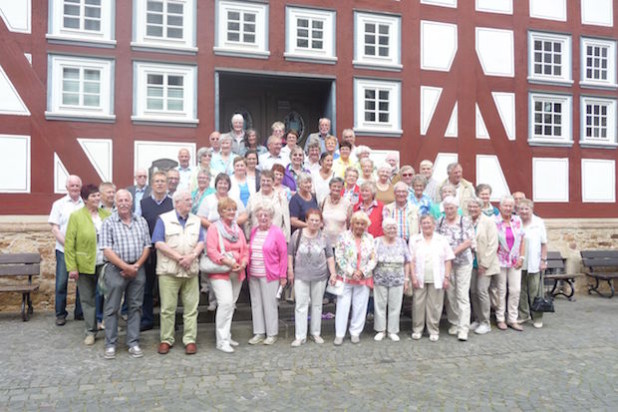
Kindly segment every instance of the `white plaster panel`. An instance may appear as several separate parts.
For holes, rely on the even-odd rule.
[[[0,0],[0,15],[5,22],[8,29],[13,32],[31,33],[31,0]]]
[[[451,66],[457,50],[457,26],[453,24],[442,23],[431,21],[421,21],[421,68],[425,70],[450,71]]]
[[[133,170],[140,168],[148,169],[152,166],[152,162],[156,160],[165,158],[177,161],[178,157],[178,152],[181,148],[185,148],[189,150],[191,157],[190,164],[195,166],[196,147],[195,143],[183,142],[170,142],[148,141],[135,141],[134,146],[134,166]]]
[[[397,158],[397,164],[400,164],[400,153],[399,151],[389,150],[377,150],[373,149],[371,150],[370,159],[375,163],[376,167],[386,162],[386,156],[389,154],[395,154]]]
[[[0,65],[0,114],[15,115],[29,116],[30,113],[20,96],[2,67]]]
[[[491,201],[499,201],[504,196],[510,194],[510,191],[499,161],[498,157],[494,155],[476,155],[476,185],[483,183],[491,185],[492,190]]]
[[[30,136],[20,135],[11,135],[1,134],[0,139],[0,193],[30,193],[31,175],[31,140]]]
[[[513,14],[513,0],[476,0],[476,10],[479,11],[496,13],[505,14]]]
[[[438,153],[434,162],[433,173],[432,177],[439,183],[443,182],[447,177],[447,166],[450,164],[458,161],[458,153]]]
[[[442,92],[442,88],[435,87],[421,86],[420,94],[421,100],[421,135],[425,135],[429,127],[440,97]]]
[[[530,17],[552,20],[565,21],[567,20],[567,15],[566,0],[530,0]]]
[[[421,4],[424,4],[433,5],[445,7],[456,8],[457,6],[457,0],[420,0]]]
[[[445,137],[458,137],[458,105],[456,101],[450,118],[447,127],[445,134]]]
[[[515,93],[495,92],[491,92],[498,111],[508,139],[512,141],[516,140],[516,132],[515,109],[516,111],[515,102]]]
[[[613,7],[612,0],[581,0],[581,8],[582,24],[605,26],[613,27]]]
[[[68,171],[58,155],[54,152],[54,193],[59,194],[67,194],[66,185],[66,181],[69,175]]]
[[[97,172],[102,181],[113,181],[112,154],[112,139],[93,139],[77,138],[78,141],[93,166]]]
[[[32,54],[30,53],[24,53],[24,55],[28,61],[31,66],[32,66]]]
[[[476,51],[485,75],[496,76],[514,77],[514,40],[513,31],[490,28],[476,27]]]
[[[615,160],[595,159],[581,159],[582,175],[582,200],[586,203],[613,203],[616,201],[615,190],[616,187]]]
[[[477,103],[476,106],[476,138],[479,139],[483,139],[487,140],[490,139],[490,136],[487,129],[482,115],[479,107]]]
[[[569,163],[568,158],[532,158],[533,184],[533,201],[538,202],[569,202]]]

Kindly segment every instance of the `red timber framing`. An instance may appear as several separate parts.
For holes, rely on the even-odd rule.
[[[77,142],[77,138],[105,138],[113,140],[113,174],[115,183],[120,187],[132,185],[134,140],[195,142],[197,147],[206,146],[208,136],[217,123],[215,74],[222,71],[332,77],[336,82],[336,135],[354,124],[354,78],[396,80],[401,82],[401,114],[403,135],[399,137],[358,137],[357,143],[380,149],[400,151],[401,164],[412,164],[416,170],[421,159],[434,159],[438,153],[457,153],[467,179],[476,180],[476,154],[497,155],[510,189],[532,194],[532,157],[569,158],[569,203],[537,203],[536,212],[547,218],[618,217],[615,203],[583,203],[582,198],[581,158],[617,160],[616,150],[580,148],[580,96],[589,93],[580,89],[580,36],[618,39],[618,26],[608,27],[581,25],[580,1],[567,1],[567,22],[530,18],[529,1],[513,0],[513,15],[477,12],[474,0],[459,0],[457,9],[422,4],[417,0],[340,0],[329,2],[314,0],[268,0],[268,59],[259,59],[216,55],[213,51],[215,40],[215,0],[197,0],[197,55],[132,50],[132,1],[120,0],[115,1],[115,48],[104,48],[51,43],[46,38],[48,19],[48,0],[32,0],[32,34],[12,33],[0,19],[0,63],[31,113],[29,117],[0,115],[0,134],[21,134],[31,136],[31,194],[0,194],[0,214],[47,214],[54,199],[53,162],[55,151],[71,174],[80,175],[85,182],[98,182],[100,178]],[[103,57],[115,60],[114,101],[115,122],[109,123],[45,120],[47,93],[47,61],[50,53],[89,57]],[[194,64],[198,67],[197,117],[200,123],[195,127],[182,127],[136,124],[131,119],[133,108],[133,61]],[[285,5],[321,8],[336,11],[336,63],[331,65],[285,60]],[[354,11],[389,13],[401,16],[401,72],[354,68]],[[569,93],[573,100],[573,147],[531,147],[528,142],[528,95],[530,91]],[[572,76],[575,81],[570,87],[533,84],[528,82],[528,30],[537,30],[570,34],[572,38]],[[450,72],[420,70],[420,20],[457,24],[457,50]],[[485,76],[475,50],[475,27],[513,30],[515,77]],[[515,92],[516,106],[516,141],[508,140],[491,92]],[[420,137],[420,86],[440,86],[443,91],[426,135]],[[476,139],[475,118],[476,103],[480,108],[491,140]],[[458,138],[444,138],[454,103],[458,104]],[[594,95],[617,98],[617,90],[594,90]],[[23,53],[32,53],[32,67],[24,57]],[[618,21],[618,7],[614,4],[614,22]],[[307,124],[310,130],[317,129],[317,124]]]

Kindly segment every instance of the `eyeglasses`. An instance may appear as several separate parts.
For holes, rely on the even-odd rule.
[[[411,173],[406,173],[402,174],[402,177],[411,177],[414,175]]]

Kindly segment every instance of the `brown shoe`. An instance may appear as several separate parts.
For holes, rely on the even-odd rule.
[[[191,355],[196,353],[197,351],[197,347],[195,343],[188,343],[185,348],[185,352],[187,355]]]
[[[497,324],[497,328],[501,330],[506,330],[507,328],[507,326],[505,322],[498,322]]]
[[[171,346],[169,343],[165,342],[161,342],[158,348],[158,353],[164,355],[168,353],[171,347]]]
[[[508,326],[517,331],[523,331],[523,327],[518,323],[509,323]]]

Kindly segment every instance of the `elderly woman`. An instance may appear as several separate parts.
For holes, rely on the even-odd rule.
[[[246,169],[246,178],[250,186],[250,190],[255,191],[251,193],[259,191],[260,187],[260,177],[261,171],[257,167],[259,163],[259,159],[258,154],[255,150],[249,150],[245,153]]]
[[[547,234],[543,220],[537,216],[533,214],[534,208],[533,202],[527,199],[523,199],[519,202],[518,209],[518,214],[522,221],[525,232],[524,240],[525,244],[525,254],[524,263],[522,267],[521,294],[519,302],[519,318],[521,323],[532,319],[534,328],[539,328],[543,327],[542,318],[543,313],[531,311],[530,305],[536,296],[541,297],[544,295],[540,272],[546,269],[547,265]]]
[[[233,141],[232,135],[226,134],[221,136],[220,141],[220,151],[214,154],[211,161],[211,169],[214,174],[224,173],[230,175],[233,173],[233,160],[238,156],[232,152],[232,139]]]
[[[247,219],[247,215],[243,203],[237,198],[232,198],[229,193],[231,185],[231,179],[227,174],[221,173],[215,178],[215,192],[205,197],[197,212],[197,216],[200,217],[202,225],[207,230],[211,224],[220,218],[218,205],[221,200],[226,198],[230,198],[237,203],[238,209],[237,219],[236,223],[242,225]]]
[[[385,162],[391,166],[391,179],[390,177],[391,183],[393,179],[399,172],[399,153],[397,152],[388,152],[385,158]],[[393,184],[396,183],[395,181]]]
[[[409,246],[412,259],[411,268],[411,281],[414,289],[413,302],[412,339],[417,340],[421,339],[425,326],[427,327],[430,341],[435,342],[439,340],[439,323],[443,308],[444,290],[449,288],[449,284],[451,269],[451,262],[455,257],[447,240],[435,231],[435,222],[432,215],[423,215],[420,220],[421,233],[415,235],[410,239]]]
[[[394,186],[390,183],[391,173],[392,167],[387,163],[383,163],[378,167],[377,172],[378,178],[376,182],[376,186],[377,190],[375,198],[379,201],[385,204],[391,203],[395,201]]]
[[[491,204],[490,199],[491,199],[492,189],[490,185],[486,184],[480,184],[475,187],[476,196],[483,201],[482,212],[487,216],[491,217],[499,215],[499,210]]]
[[[287,241],[290,235],[290,219],[288,202],[284,194],[274,190],[274,175],[272,171],[261,171],[261,189],[251,197],[247,206],[247,211],[249,219],[245,229],[248,239],[253,229],[259,225],[259,221],[256,207],[264,202],[268,202],[274,207],[274,212],[271,223],[280,228]]]
[[[210,176],[210,164],[212,156],[212,149],[207,147],[203,147],[198,150],[197,154],[198,166],[193,172],[190,179],[190,184],[189,188],[192,193],[197,189],[198,185],[197,177],[199,172],[203,170],[207,171]]]
[[[363,183],[360,189],[360,201],[354,205],[353,212],[361,211],[364,212],[369,218],[371,222],[368,229],[368,233],[372,235],[375,238],[379,237],[383,235],[382,222],[383,224],[383,212],[384,204],[381,202],[375,199],[377,190],[374,182],[369,181]]]
[[[390,217],[394,219],[398,222],[398,237],[402,238],[407,242],[411,237],[419,232],[419,208],[408,202],[408,186],[403,182],[397,182],[394,187],[395,197],[395,202],[385,205],[383,211],[383,218]]]
[[[320,143],[318,139],[310,139],[308,143],[307,152],[307,156],[305,160],[305,169],[309,170],[311,174],[312,173],[316,173],[321,169],[320,160],[321,152]]]
[[[332,159],[336,159],[340,156],[337,154],[337,150],[338,142],[336,137],[331,135],[328,135],[325,139],[324,141],[325,145],[325,152],[323,153],[327,153],[329,154],[334,158]]]
[[[244,127],[245,123],[244,118],[242,114],[237,113],[232,116],[231,121],[231,129],[226,135],[232,136],[232,150],[234,154],[242,155],[242,153],[245,148],[245,132]]]
[[[336,176],[341,178],[345,178],[345,174],[348,167],[354,167],[353,162],[351,156],[352,145],[348,142],[345,141],[341,143],[339,150],[339,157],[334,161],[333,168]]]
[[[474,229],[469,218],[458,215],[459,201],[451,196],[447,196],[443,201],[445,216],[438,221],[437,232],[446,238],[453,251],[455,258],[452,262],[452,272],[450,278],[451,287],[447,291],[447,315],[450,326],[448,333],[457,336],[460,341],[467,341],[470,324],[470,302],[469,298],[470,286],[470,281],[473,265],[473,259],[472,250],[476,248]]]
[[[341,193],[343,186],[343,178],[335,177],[329,182],[330,193],[321,204],[322,217],[323,217],[324,232],[331,244],[335,244],[339,235],[347,230],[348,223],[352,214],[352,206],[345,198],[341,197]]]
[[[358,171],[355,167],[351,166],[345,170],[344,185],[341,195],[349,201],[352,205],[356,205],[359,201],[360,197],[360,187],[357,182],[359,175]]]
[[[377,333],[373,340],[380,341],[384,339],[386,331],[391,341],[399,341],[399,323],[405,285],[405,279],[409,279],[411,255],[408,246],[405,241],[397,236],[397,222],[391,218],[383,219],[382,227],[385,235],[375,239],[375,246],[377,258],[377,264],[373,272],[374,292],[374,329]]]
[[[81,196],[84,202],[84,207],[76,211],[70,215],[65,236],[65,261],[68,274],[70,279],[76,280],[79,291],[79,298],[83,309],[86,331],[84,344],[89,346],[94,344],[97,331],[97,313],[103,314],[102,299],[97,299],[97,286],[98,274],[103,264],[103,253],[98,247],[99,238],[103,220],[110,216],[110,212],[99,206],[101,197],[97,186],[89,184],[82,187]]]
[[[283,185],[286,170],[284,166],[280,164],[274,164],[271,169],[274,178],[273,189],[276,192],[280,195],[284,196],[288,202],[289,202],[293,194],[291,190],[288,186]]]
[[[245,132],[245,136],[244,145],[239,154],[244,157],[248,151],[253,150],[259,155],[267,152],[268,151],[266,147],[259,144],[259,139],[257,133],[254,129],[247,129]]]
[[[292,230],[293,232],[297,229],[307,227],[306,218],[307,212],[312,209],[318,209],[318,204],[315,195],[311,193],[312,185],[312,178],[310,174],[306,173],[301,173],[298,179],[298,191],[292,197],[289,204],[290,222]]]
[[[436,221],[443,217],[444,217],[444,206],[442,200],[440,203],[435,203],[431,205],[430,212]],[[443,200],[448,196],[455,197],[456,195],[456,190],[454,186],[449,183],[445,183],[440,189],[440,199]],[[463,215],[461,208],[458,209],[458,214]]]
[[[367,181],[375,181],[374,170],[374,164],[372,160],[368,158],[363,158],[359,160],[360,172],[360,176],[358,180],[359,185]]]
[[[197,188],[191,192],[192,200],[192,206],[191,213],[196,214],[205,198],[209,195],[214,193],[216,190],[210,187],[210,172],[206,169],[199,169],[197,175]]]
[[[258,224],[252,229],[250,239],[250,258],[248,268],[249,287],[251,300],[252,319],[254,336],[249,340],[249,344],[254,345],[262,342],[266,345],[271,345],[276,342],[278,333],[278,310],[277,293],[279,286],[284,287],[287,282],[287,268],[288,264],[286,239],[280,228],[272,222],[275,215],[275,207],[268,200],[254,204],[253,213],[257,219]]]
[[[408,185],[411,193],[412,189],[412,178],[416,175],[413,167],[409,165],[403,165],[400,170],[397,176],[392,179],[392,183],[394,184],[400,181],[402,181]]]
[[[297,131],[291,128],[286,134],[285,141],[286,145],[282,147],[280,154],[285,157],[291,157],[292,150],[300,146],[297,146],[297,142],[299,136]]]
[[[329,274],[336,274],[332,244],[321,230],[322,218],[320,211],[316,209],[310,209],[306,214],[307,227],[296,231],[292,236],[288,246],[288,280],[294,284],[295,298],[295,339],[292,343],[292,347],[298,347],[306,342],[307,334],[307,320],[309,303],[311,302],[310,327],[311,338],[318,344],[324,343],[321,334],[322,299]]]
[[[419,213],[422,215],[430,213],[432,202],[429,196],[424,193],[426,186],[427,180],[423,175],[419,174],[412,177],[412,188],[413,190],[408,199],[411,203],[419,208]]]
[[[298,179],[301,173],[310,173],[310,171],[304,167],[304,151],[300,146],[296,146],[295,148],[291,150],[290,157],[290,162],[285,169],[285,173],[282,184],[286,186],[294,193],[297,191]]]
[[[483,200],[477,198],[472,198],[468,204],[468,210],[475,232],[476,246],[470,287],[470,291],[473,315],[475,320],[469,327],[477,334],[485,334],[491,331],[490,320],[490,302],[489,289],[492,285],[495,287],[499,278],[500,268],[496,252],[498,247],[498,236],[496,226],[492,219],[482,213]]]
[[[233,160],[234,166],[234,172],[232,176],[230,176],[231,186],[229,193],[230,197],[240,200],[243,204],[246,207],[251,196],[256,193],[256,188],[254,184],[247,179],[247,172],[246,161],[243,157],[238,157]]]
[[[318,203],[318,204],[322,204],[323,201],[330,192],[329,185],[330,180],[334,177],[334,171],[332,170],[333,160],[333,156],[325,151],[320,157],[320,163],[321,167],[319,171],[312,173],[313,183],[314,189]]]
[[[223,198],[218,204],[218,212],[221,217],[209,227],[206,240],[206,252],[208,256],[214,263],[227,266],[230,270],[225,272],[208,274],[212,288],[217,300],[218,307],[215,319],[216,327],[216,348],[227,353],[235,352],[232,346],[238,346],[237,342],[231,338],[231,323],[244,276],[244,270],[247,266],[249,259],[249,252],[244,234],[241,229],[235,222],[235,218],[237,211],[237,204],[231,198]]]
[[[349,318],[350,306],[352,306],[352,315],[349,329],[352,343],[360,343],[360,335],[364,328],[370,291],[372,284],[372,273],[377,263],[377,259],[373,237],[367,232],[367,228],[370,223],[368,216],[363,212],[357,212],[352,215],[350,222],[351,229],[342,233],[338,239],[335,248],[336,276],[331,275],[330,280],[331,285],[335,285],[338,280],[344,283],[343,293],[337,299],[335,322],[336,336],[334,342],[335,346],[340,346],[345,336]]]
[[[525,232],[522,221],[517,215],[513,215],[514,203],[513,197],[509,195],[503,197],[500,203],[500,215],[495,217],[498,233],[498,258],[500,266],[500,274],[498,280],[498,290],[499,298],[496,313],[497,327],[501,330],[507,330],[507,325],[515,330],[522,331],[522,327],[517,321],[521,287],[521,270],[525,260],[524,253],[525,244],[524,239]],[[508,303],[505,299],[508,286]],[[505,324],[505,308],[508,317]]]

